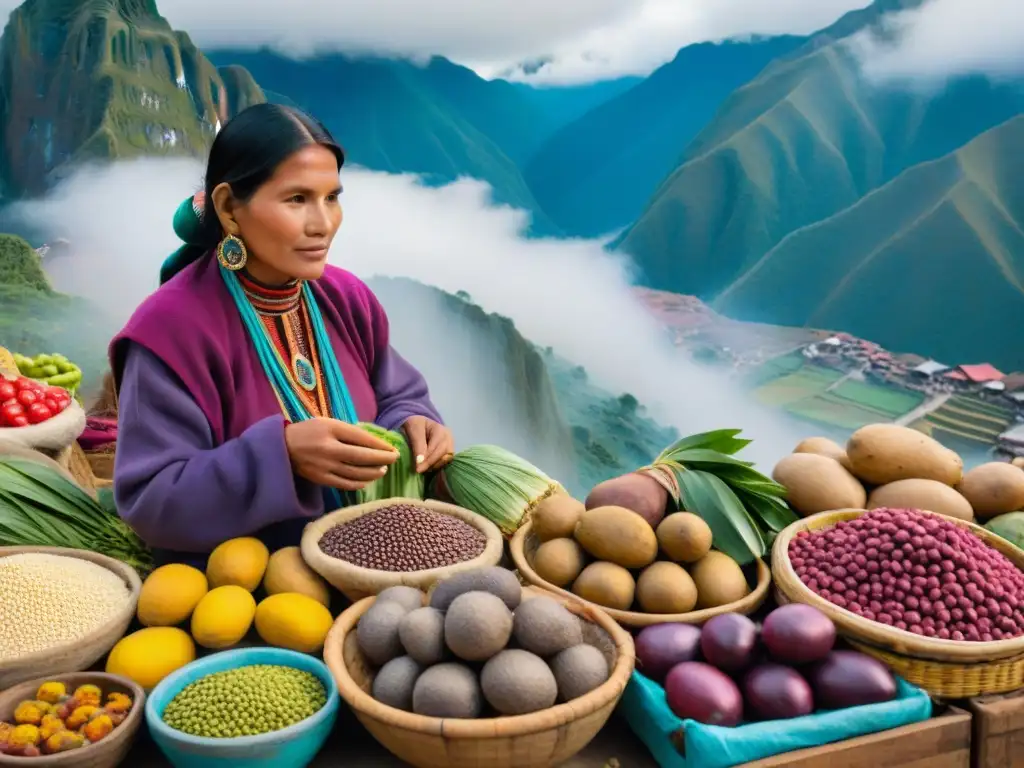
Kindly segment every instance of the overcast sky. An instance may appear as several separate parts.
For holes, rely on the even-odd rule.
[[[421,57],[438,54],[473,67],[488,77],[502,72],[516,77],[519,62],[549,61],[527,79],[548,83],[585,82],[627,74],[644,75],[672,58],[679,49],[690,43],[754,34],[808,33],[826,26],[849,10],[868,5],[867,0],[247,0],[243,10],[226,0],[157,0],[159,8],[175,28],[189,32],[201,47],[269,45],[292,55],[305,55],[322,49]],[[1020,0],[931,0],[922,11],[905,15],[903,42],[899,47],[882,49],[866,40],[857,41],[870,71],[880,76],[939,76],[966,71],[998,72],[1017,71],[1024,55],[1024,16]],[[0,13],[19,5],[15,0],[0,0]]]

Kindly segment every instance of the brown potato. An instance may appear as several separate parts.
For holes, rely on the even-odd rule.
[[[974,521],[974,513],[968,500],[954,489],[947,485],[934,480],[918,479],[905,479],[878,487],[871,494],[867,503],[867,509],[873,509],[881,507],[924,510],[968,521]]]
[[[863,510],[867,495],[863,485],[835,459],[813,453],[795,453],[784,457],[774,468],[772,478],[787,489],[787,502],[799,514],[806,517],[823,511],[852,508]]]
[[[850,470],[849,459],[844,448],[828,438],[816,436],[804,439],[794,448],[793,453],[810,453],[829,457],[839,462],[845,469]]]
[[[1005,462],[989,462],[978,466],[965,473],[958,489],[970,503],[979,518],[986,519],[998,515],[1024,509],[1024,469]]]
[[[854,432],[847,444],[846,450],[854,475],[869,485],[883,485],[905,479],[931,479],[953,487],[961,481],[963,467],[962,460],[958,455],[924,433],[907,427],[887,423],[868,425]]]

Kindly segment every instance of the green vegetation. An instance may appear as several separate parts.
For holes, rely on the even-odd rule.
[[[800,353],[792,353],[766,362],[747,377],[747,382],[754,390],[754,397],[763,404],[778,407],[791,416],[828,428],[851,431],[867,424],[895,420],[919,406],[924,400],[923,394],[874,382],[845,378],[843,372],[806,362]]]
[[[1017,117],[986,133],[960,149],[936,161],[918,165],[835,216],[791,234],[718,298],[713,307],[734,317],[816,327],[841,328],[892,349],[909,350],[941,360],[962,360],[965,356],[988,361],[1004,370],[1024,369],[1024,344],[1020,343],[1018,324],[1009,319],[1024,317],[1024,200],[1018,192],[1024,165],[1024,117]]]
[[[42,268],[41,261],[34,249],[23,238],[8,234],[0,234],[0,285],[14,289],[27,289],[51,295],[51,287],[48,279]]]

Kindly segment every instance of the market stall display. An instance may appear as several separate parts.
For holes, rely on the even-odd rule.
[[[141,584],[136,571],[123,563],[95,552],[51,547],[0,547],[0,588],[4,596],[0,603],[0,631],[4,639],[0,646],[0,690],[37,676],[42,672],[55,675],[86,669],[104,655],[125,632],[135,611]]]
[[[807,603],[826,613],[855,647],[878,658],[908,680],[937,696],[956,698],[1013,690],[1024,685],[1024,615],[1021,610],[1024,552],[975,524],[925,511],[880,509],[869,512],[853,511],[821,513],[794,524],[780,535],[773,553],[772,565],[779,594],[788,601]]]
[[[341,509],[323,516],[307,525],[302,536],[301,555],[311,569],[352,600],[375,594],[390,586],[403,585],[425,589],[438,580],[458,572],[497,564],[503,553],[504,540],[498,527],[489,520],[466,509],[442,502],[399,498],[382,500]]]
[[[327,666],[312,656],[282,649],[258,647],[219,652],[190,663],[164,679],[150,694],[145,707],[146,722],[157,745],[174,768],[304,768],[320,750],[335,724],[339,705],[337,688]]]
[[[374,737],[399,758],[415,766],[456,768],[486,763],[496,768],[523,764],[552,765],[562,763],[588,744],[610,715],[633,668],[633,639],[601,611],[530,588],[519,589],[512,573],[493,568],[475,573],[467,571],[437,585],[429,597],[402,586],[356,603],[339,617],[327,638],[324,655],[342,696]]]
[[[0,766],[19,765],[36,765],[42,767],[58,764],[52,757],[74,751],[74,758],[60,760],[60,765],[72,764],[86,768],[114,768],[124,760],[143,720],[144,692],[128,680],[102,673],[87,672],[52,676],[25,682],[0,692]]]
[[[605,609],[617,621],[626,626],[640,627],[663,622],[701,623],[719,613],[732,612],[751,613],[766,599],[771,581],[768,567],[759,559],[745,569],[726,554],[710,549],[714,542],[709,526],[695,514],[680,511],[663,517],[655,531],[643,517],[623,507],[598,507],[578,512],[570,536],[542,539],[533,533],[536,525],[551,533],[561,533],[571,529],[550,524],[541,508],[514,536],[510,547],[513,560],[524,580],[563,596],[572,596]]]
[[[760,630],[749,618],[738,614],[720,614],[698,629],[692,625],[662,624],[646,628],[636,637],[637,667],[623,702],[623,714],[664,766],[712,766],[720,768],[924,720],[931,714],[931,703],[924,693],[894,678],[881,662],[859,652],[835,648],[836,630],[827,616],[808,605],[791,604],[768,613]]]

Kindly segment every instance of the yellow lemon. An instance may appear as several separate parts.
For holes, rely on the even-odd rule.
[[[146,690],[150,690],[168,675],[195,660],[195,645],[188,633],[176,627],[152,627],[139,630],[122,638],[110,651],[105,668],[106,673],[121,675],[133,680]]]
[[[305,653],[314,653],[320,650],[333,621],[329,610],[316,600],[306,595],[298,593],[283,593],[267,597],[256,607],[255,622],[257,633],[267,644]]]
[[[147,627],[172,626],[182,622],[189,618],[199,601],[207,594],[208,584],[206,576],[196,568],[182,564],[169,564],[160,567],[153,571],[143,584],[138,603],[137,613],[140,623]]]
[[[191,628],[192,636],[200,646],[210,649],[222,649],[235,645],[244,637],[251,627],[256,608],[255,600],[250,592],[242,587],[234,585],[227,585],[210,590],[200,601],[192,615]]]
[[[243,537],[225,541],[213,550],[208,560],[206,574],[211,588],[229,585],[237,585],[251,592],[259,586],[267,566],[269,557],[269,550],[260,540],[250,537]]]

